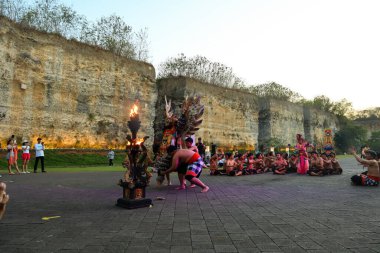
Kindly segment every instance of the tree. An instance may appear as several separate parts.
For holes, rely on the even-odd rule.
[[[68,38],[78,38],[78,32],[82,23],[85,19],[84,17],[79,15],[72,9],[62,4],[59,4],[57,0],[36,0],[34,4],[28,7],[21,19],[21,23],[29,26],[39,30],[51,33],[57,33],[62,35]]]
[[[367,110],[358,111],[355,116],[355,119],[379,119],[380,117],[380,107],[375,107],[377,108],[365,109]]]
[[[112,15],[108,17],[103,17],[94,24],[83,27],[80,40],[86,42],[86,43],[99,46],[105,49],[109,50],[118,55],[126,56],[133,59],[135,55],[134,48],[131,42],[132,40],[132,27],[128,25],[123,21],[121,17],[114,15]]]
[[[340,151],[343,152],[347,151],[350,147],[360,147],[364,143],[366,142],[367,134],[367,130],[364,128],[360,126],[355,125],[349,121],[347,121],[346,124],[342,125],[340,130],[335,133],[334,140],[336,148]]]
[[[259,97],[272,98],[287,101],[296,102],[301,100],[302,96],[299,94],[281,85],[274,82],[270,82],[270,83],[263,84],[255,86],[251,86],[248,88],[250,92],[254,94]]]
[[[59,3],[59,0],[35,0],[33,4],[26,6],[23,0],[0,0],[0,15],[6,16],[14,21],[19,22],[27,26],[50,33],[57,33],[69,39],[76,39],[82,42],[98,46],[119,55],[129,58],[146,61],[149,57],[147,29],[143,29],[137,32],[133,31],[131,26],[127,25],[120,16],[112,15],[108,17],[103,17],[94,23],[88,22],[84,16],[80,15],[70,7]]]
[[[331,112],[338,116],[339,117],[345,117],[352,118],[354,114],[354,110],[353,109],[351,101],[350,103],[347,99],[343,99],[340,101],[336,102],[332,104],[331,108]]]
[[[325,111],[330,112],[332,111],[333,103],[327,96],[322,95],[320,96],[315,97],[313,101],[313,105],[318,108]]]
[[[149,59],[149,43],[147,39],[148,37],[148,32],[147,28],[143,29],[142,29],[135,33],[134,34],[134,38],[133,42],[135,50],[135,59],[139,60],[146,61]]]
[[[371,149],[376,151],[379,152],[380,152],[380,131],[375,131],[377,132],[372,132],[371,136],[367,143]]]
[[[138,60],[147,60],[148,56],[148,51],[147,34],[146,29],[138,32],[134,34],[132,27],[126,24],[122,18],[116,15],[112,15],[108,17],[104,17],[92,24],[87,22],[83,23],[81,31],[80,40],[86,43],[98,46],[119,55]]]
[[[158,78],[163,78],[175,76],[183,76],[193,78],[199,80],[203,82],[214,84],[219,86],[231,88],[241,88],[245,87],[243,80],[235,75],[232,68],[228,67],[223,64],[216,62],[212,62],[205,57],[197,55],[197,56],[188,58],[182,53],[175,57],[169,58],[168,60],[160,64],[158,68]]]
[[[9,18],[14,21],[19,22],[24,14],[25,12],[25,4],[23,0],[0,0],[0,15],[5,16]]]

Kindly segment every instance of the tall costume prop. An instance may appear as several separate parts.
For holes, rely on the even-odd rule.
[[[326,153],[330,153],[334,150],[333,143],[333,138],[332,129],[325,129],[324,132],[324,138],[323,149],[324,149]]]
[[[166,170],[170,167],[171,163],[171,157],[166,152],[167,147],[173,145],[181,148],[185,138],[193,134],[200,129],[199,127],[203,121],[201,118],[204,112],[204,105],[201,105],[199,96],[186,97],[182,104],[180,116],[175,115],[172,109],[171,104],[171,99],[168,103],[166,96],[165,97],[165,112],[166,114],[165,125],[163,133],[163,138],[160,147],[160,153],[157,157],[156,161],[155,166],[158,172],[158,175],[156,180],[158,184],[162,184],[164,177],[160,172]]]

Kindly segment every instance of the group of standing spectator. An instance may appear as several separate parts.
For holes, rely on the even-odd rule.
[[[22,167],[21,172],[18,166],[18,157],[19,150],[17,142],[13,134],[7,142],[7,156],[6,154],[8,173],[9,175],[29,173],[28,167],[31,156],[30,153],[31,148],[29,142],[26,140],[23,141],[21,148],[22,154],[21,159],[22,157]],[[46,172],[44,164],[44,150],[45,148],[41,138],[39,137],[36,144],[34,146],[35,152],[35,156],[34,173],[37,173],[37,168],[40,161],[41,165],[42,172]],[[12,171],[15,169],[16,173]]]

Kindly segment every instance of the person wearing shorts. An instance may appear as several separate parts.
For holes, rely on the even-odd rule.
[[[175,146],[169,146],[166,153],[173,155],[171,167],[163,173],[166,174],[176,170],[179,166],[185,165],[187,166],[187,170],[185,175],[185,179],[198,186],[202,188],[201,192],[204,193],[208,191],[209,187],[202,182],[199,178],[203,168],[204,164],[202,157],[197,153],[193,151],[186,149],[181,149],[177,150]]]
[[[12,167],[16,168],[17,174],[20,174],[20,172],[17,165],[17,145],[14,139],[10,139],[7,143],[7,156],[6,156],[8,163],[8,171],[9,175],[13,175],[16,174],[12,171]]]
[[[20,173],[31,173],[28,170],[28,164],[30,160],[30,148],[29,143],[28,141],[24,141],[22,144],[22,152],[23,150],[22,157],[23,163],[22,168],[22,172]]]

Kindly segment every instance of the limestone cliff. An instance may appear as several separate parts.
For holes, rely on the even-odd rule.
[[[210,144],[213,142],[220,146],[224,146],[232,149],[234,146],[251,150],[257,141],[258,129],[258,107],[256,99],[252,95],[236,90],[222,88],[214,85],[202,83],[196,80],[187,78],[171,78],[169,79],[163,79],[158,81],[158,95],[156,108],[157,112],[155,128],[157,137],[160,138],[162,132],[164,113],[164,96],[166,95],[168,99],[171,99],[177,112],[181,111],[179,107],[182,103],[185,96],[201,95],[201,104],[205,105],[205,109],[201,129],[196,133],[197,137],[202,137],[205,143]]]
[[[270,139],[275,138],[283,144],[295,144],[295,136],[298,132],[304,135],[304,120],[303,107],[286,101],[280,101],[272,99],[265,99],[261,98],[259,101],[260,106],[259,113],[260,117],[259,118],[260,125],[259,126],[259,137],[258,141],[260,144],[265,142]]]
[[[2,142],[12,134],[16,135],[19,140],[24,139],[35,140],[37,136],[43,136],[48,147],[120,147],[124,146],[129,116],[129,110],[135,99],[140,99],[140,117],[142,124],[140,135],[149,135],[153,138],[153,120],[155,116],[154,108],[156,100],[155,70],[152,65],[143,62],[133,61],[100,49],[73,41],[69,41],[57,35],[43,33],[17,25],[4,18],[0,18],[0,138]]]
[[[336,117],[329,113],[322,112],[311,107],[307,107],[284,101],[280,101],[273,99],[260,99],[251,94],[241,91],[224,88],[218,86],[202,83],[196,80],[182,77],[183,78],[174,78],[162,79],[158,81],[158,95],[156,109],[156,116],[155,129],[157,138],[161,138],[164,115],[164,98],[165,94],[173,102],[178,113],[180,110],[180,106],[185,96],[200,95],[202,98],[201,102],[205,105],[204,119],[200,130],[196,133],[197,137],[202,137],[204,142],[208,144],[214,143],[227,149],[237,148],[250,150],[274,138],[278,139],[283,144],[295,145],[295,135],[299,133],[303,134],[308,141],[317,143],[323,141],[324,128],[331,128],[336,130],[338,127],[338,121]]]
[[[377,118],[371,117],[373,118],[361,119],[356,119],[354,122],[355,124],[364,128],[367,132],[367,138],[371,138],[372,133],[380,131],[380,120]]]
[[[324,128],[338,128],[336,118],[330,114],[284,101],[259,99],[251,94],[204,83],[188,78],[169,78],[156,81],[154,67],[147,63],[129,60],[98,48],[73,41],[69,41],[55,34],[47,34],[17,25],[4,18],[0,18],[0,140],[3,145],[10,134],[16,134],[20,143],[24,138],[33,141],[39,136],[43,137],[48,147],[70,148],[74,147],[97,148],[115,147],[124,148],[130,109],[136,98],[140,100],[140,118],[143,123],[139,133],[141,137],[147,135],[151,137],[147,144],[152,144],[154,135],[158,141],[162,133],[164,118],[164,95],[173,101],[174,109],[178,112],[186,95],[200,95],[205,108],[201,129],[197,133],[197,137],[202,137],[206,144],[214,143],[225,148],[253,149],[273,138],[277,138],[284,144],[294,144],[295,133],[303,133],[308,141],[317,142],[321,140]]]

